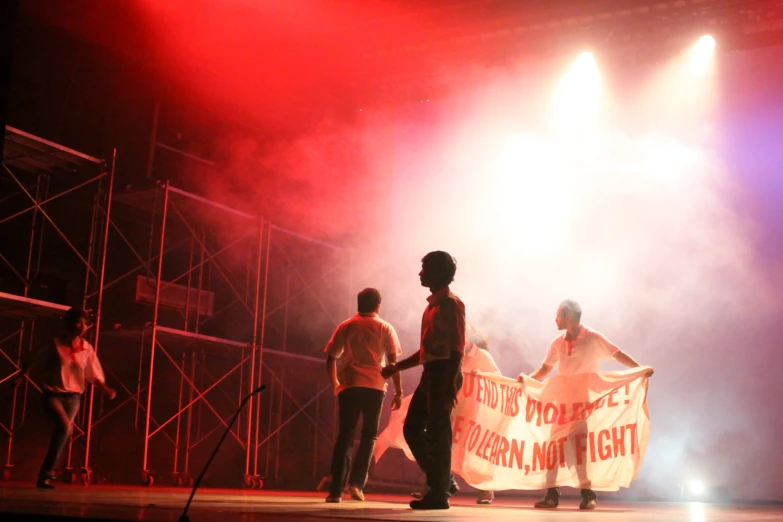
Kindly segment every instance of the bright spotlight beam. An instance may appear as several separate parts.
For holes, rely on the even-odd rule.
[[[715,39],[709,35],[705,35],[700,38],[694,46],[691,52],[690,68],[692,73],[699,76],[705,75],[709,70],[714,49],[716,45]]]
[[[558,86],[555,95],[555,113],[558,121],[569,126],[588,123],[594,119],[597,113],[600,100],[601,85],[599,72],[593,54],[589,52],[582,52],[568,70]]]
[[[704,493],[705,489],[705,486],[703,482],[697,480],[690,483],[690,490],[692,494],[698,496]]]

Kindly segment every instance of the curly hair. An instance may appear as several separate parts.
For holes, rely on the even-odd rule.
[[[457,265],[456,259],[448,253],[444,251],[434,251],[425,255],[422,259],[422,264],[430,267],[437,276],[438,282],[444,285],[450,284],[454,279],[456,273]]]

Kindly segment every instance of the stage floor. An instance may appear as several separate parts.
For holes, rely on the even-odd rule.
[[[408,507],[409,497],[370,494],[364,503],[349,500],[347,494],[341,504],[325,504],[324,493],[204,489],[198,491],[190,510],[190,518],[193,522],[206,521],[232,521],[283,520],[287,522],[306,522],[338,520],[395,521],[417,520],[438,521],[543,521],[600,520],[630,522],[690,521],[695,522],[739,522],[783,520],[783,506],[719,505],[691,503],[647,503],[601,502],[598,510],[591,512],[578,511],[576,498],[565,500],[557,510],[533,510],[530,499],[499,498],[490,506],[476,506],[474,496],[462,493],[452,500],[452,507],[449,511],[415,512]],[[0,520],[46,520],[45,516],[56,517],[146,521],[177,521],[190,492],[180,488],[113,486],[95,486],[59,485],[56,490],[40,490],[29,484],[0,484]]]

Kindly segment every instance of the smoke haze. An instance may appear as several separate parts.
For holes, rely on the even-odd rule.
[[[730,486],[734,498],[780,498],[783,459],[773,436],[782,428],[775,399],[783,390],[779,373],[769,361],[778,360],[780,264],[769,254],[780,251],[768,239],[777,235],[764,220],[773,193],[766,182],[740,175],[751,170],[744,158],[779,153],[762,148],[729,156],[725,137],[737,132],[724,104],[743,99],[720,94],[740,60],[736,55],[720,62],[722,69],[708,79],[689,79],[675,61],[620,77],[602,76],[600,109],[595,119],[582,126],[552,120],[552,93],[563,68],[544,62],[500,70],[477,68],[443,71],[444,83],[454,86],[447,97],[417,100],[403,107],[356,107],[348,120],[325,121],[311,134],[277,142],[232,137],[223,145],[229,172],[206,188],[218,197],[248,202],[274,220],[308,234],[354,247],[354,287],[377,286],[384,295],[383,314],[399,331],[407,354],[416,349],[420,317],[426,295],[417,278],[421,257],[430,250],[445,249],[459,260],[454,288],[466,303],[469,319],[487,332],[495,359],[508,377],[535,369],[555,334],[554,315],[559,301],[570,297],[582,303],[585,323],[599,330],[643,364],[656,368],[648,390],[652,429],[645,466],[630,494],[672,496],[679,484],[698,479],[712,486]],[[755,54],[759,71],[772,56]]]

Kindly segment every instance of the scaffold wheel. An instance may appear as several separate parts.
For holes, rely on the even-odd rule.
[[[142,477],[141,481],[143,486],[149,487],[153,486],[155,481],[152,473],[147,471],[143,471],[145,472],[142,472]]]

